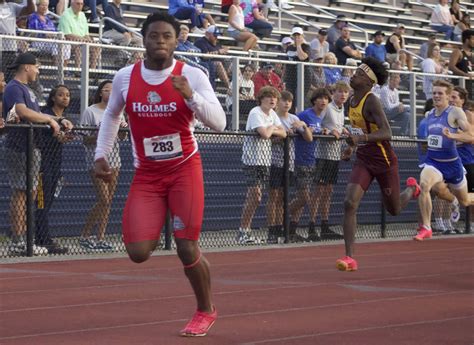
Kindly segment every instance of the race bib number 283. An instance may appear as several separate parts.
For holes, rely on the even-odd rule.
[[[157,161],[164,160],[168,160],[183,157],[183,152],[179,133],[172,134],[163,136],[157,136],[150,138],[145,138],[143,141],[145,154],[148,159]]]

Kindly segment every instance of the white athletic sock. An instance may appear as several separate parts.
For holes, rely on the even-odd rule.
[[[443,219],[444,226],[446,230],[453,230],[454,228],[452,224],[450,219]]]
[[[440,216],[439,218],[435,218],[435,220],[436,228],[440,230],[446,230],[445,225],[442,218]]]

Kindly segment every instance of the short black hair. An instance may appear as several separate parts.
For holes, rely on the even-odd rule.
[[[180,28],[180,24],[178,20],[173,16],[164,11],[158,11],[148,15],[145,21],[142,26],[141,32],[143,37],[145,37],[149,26],[151,24],[159,21],[166,22],[173,26],[174,29],[177,37],[179,36]]]
[[[69,87],[63,84],[58,84],[60,85],[57,85],[53,88],[51,90],[48,96],[46,103],[46,105],[48,108],[52,108],[54,105],[54,98],[60,88],[64,88],[70,91]]]
[[[377,77],[378,84],[381,86],[385,84],[388,78],[389,73],[381,61],[373,57],[367,57],[361,60],[363,61],[361,62],[369,66]]]
[[[474,29],[467,29],[462,32],[462,37],[461,41],[463,45],[464,44],[466,40],[470,40],[472,38],[470,37],[474,35]]]

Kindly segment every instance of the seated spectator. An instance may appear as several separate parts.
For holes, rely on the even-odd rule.
[[[328,31],[325,29],[320,29],[318,32],[318,37],[314,39],[310,42],[311,53],[310,54],[310,60],[313,61],[318,58],[323,58],[326,53],[329,52],[329,44],[327,41]]]
[[[387,39],[385,46],[387,53],[386,58],[389,63],[392,63],[397,60],[401,62],[403,70],[406,68],[411,71],[413,67],[413,61],[412,56],[408,54],[404,51],[405,47],[405,40],[403,36],[405,32],[405,28],[404,24],[399,23],[395,29],[393,34]]]
[[[17,19],[22,15],[28,15],[35,10],[35,5],[34,0],[28,0],[26,7],[13,2],[8,2],[5,0],[0,0],[0,34],[5,35],[10,35],[15,36],[17,28]],[[6,82],[9,82],[13,77],[12,70],[8,70],[8,66],[12,64],[15,59],[17,50],[17,40],[9,40],[5,39],[2,43],[1,62],[0,70],[4,72]]]
[[[175,51],[180,52],[178,51],[184,52],[201,53],[201,49],[195,46],[192,42],[188,40],[189,31],[189,27],[184,24],[180,24],[180,32],[178,38],[178,45]],[[179,59],[184,61],[189,64],[202,70],[205,74],[209,76],[209,64],[207,61],[203,61],[199,56],[186,56],[186,57],[176,54],[176,56],[179,56]]]
[[[316,88],[326,87],[326,83],[325,74],[322,66],[315,66],[312,68],[312,72],[311,87],[313,89],[318,89]],[[323,63],[323,57],[318,57],[312,62],[320,64]]]
[[[382,86],[380,93],[380,99],[382,104],[388,120],[397,123],[400,127],[400,131],[393,131],[395,135],[409,136],[410,108],[402,103],[399,98],[398,88],[400,84],[400,75],[393,72],[390,76],[388,84]]]
[[[434,33],[430,33],[428,36],[428,41],[424,42],[420,47],[419,54],[423,59],[426,59],[428,56],[428,49],[429,45],[433,43],[437,43],[436,36],[436,34]]]
[[[90,23],[99,23],[100,21],[99,16],[97,11],[97,7],[98,1],[100,1],[104,12],[105,14],[105,11],[108,6],[108,1],[106,0],[84,0],[84,5],[88,6],[90,11],[91,11],[90,19]]]
[[[323,67],[326,82],[326,86],[329,87],[334,84],[342,78],[341,73],[341,69],[336,67],[331,68],[329,67]],[[332,65],[337,65],[337,59],[334,53],[330,52],[324,56],[323,64],[327,64]]]
[[[90,43],[94,42],[92,38],[89,34],[89,29],[86,17],[82,10],[84,4],[82,0],[71,0],[71,6],[66,10],[64,12],[60,18],[58,27],[60,31],[64,33],[66,39],[71,41],[82,42],[86,42]],[[96,47],[90,47],[90,68],[96,68],[97,66],[100,53],[100,48]],[[80,45],[74,45],[72,49],[74,52],[75,64],[78,69],[81,65],[81,52]]]
[[[284,90],[284,85],[281,79],[274,71],[274,67],[272,63],[268,62],[264,62],[262,66],[259,71],[255,73],[253,77],[254,87],[254,95],[256,98],[261,88],[265,86],[272,86],[276,88],[280,92]]]
[[[205,36],[200,38],[195,41],[195,46],[200,49],[202,53],[206,54],[223,55],[227,54],[229,48],[224,48],[218,42],[218,37],[222,34],[217,27],[212,25],[206,29]],[[209,71],[211,84],[215,90],[216,84],[216,75],[223,82],[226,89],[230,89],[230,84],[226,69],[222,61],[217,59],[213,59],[203,58],[203,60],[209,63]]]
[[[359,59],[363,56],[360,51],[358,51],[354,43],[350,39],[350,30],[348,26],[347,26],[342,29],[341,37],[336,41],[335,46],[335,50],[334,52],[337,58],[338,65],[345,65],[348,58]]]
[[[58,31],[53,21],[47,16],[49,1],[47,0],[39,0],[37,7],[37,11],[31,14],[28,18],[27,28],[33,30],[57,32]],[[56,67],[60,62],[58,58],[59,53],[59,49],[62,49],[62,54],[63,64],[67,66],[67,62],[70,58],[71,52],[71,45],[58,45],[57,43],[43,42],[32,42],[31,45],[34,48],[52,55]],[[55,39],[61,39],[61,36],[56,35],[41,34],[35,37]]]
[[[421,65],[423,73],[438,74],[447,74],[448,70],[444,67],[440,61],[440,53],[441,47],[437,44],[431,44],[428,49],[428,58],[423,61]],[[431,98],[432,92],[432,83],[435,79],[439,79],[439,77],[429,76],[423,76],[423,89],[426,99]]]
[[[329,45],[329,50],[334,53],[335,48],[335,44],[336,42],[340,37],[342,33],[342,28],[348,26],[348,24],[347,19],[345,15],[338,15],[334,24],[328,29],[327,40],[327,41]]]
[[[204,13],[205,1],[206,0],[192,0],[192,2],[195,7],[203,20],[203,26],[201,26],[205,29],[210,25],[216,25],[216,24],[212,16],[208,13]]]
[[[453,21],[448,4],[448,0],[439,0],[439,4],[434,7],[432,11],[430,22],[431,28],[436,31],[440,33],[445,33],[445,40],[452,40],[453,38],[454,25]]]
[[[385,35],[382,31],[379,30],[374,33],[373,38],[373,43],[371,43],[366,47],[365,52],[365,56],[368,57],[370,56],[375,58],[380,61],[383,62],[385,61],[387,52],[386,51],[385,45],[382,44],[384,39]]]
[[[350,80],[354,73],[355,73],[355,69],[345,68],[343,68],[342,71],[340,80],[347,84],[348,85],[350,84]],[[355,67],[357,67],[357,61],[351,58],[348,58],[346,61],[346,66]]]
[[[52,12],[57,14],[57,15],[61,16],[64,11],[66,7],[66,0],[50,0],[49,3],[48,9]]]
[[[461,9],[460,5],[459,0],[452,0],[451,3],[450,12],[453,24],[455,27],[462,19],[464,14]]]
[[[474,29],[468,29],[463,32],[461,39],[462,47],[457,48],[453,49],[449,62],[449,68],[453,73],[455,75],[461,76],[469,78],[469,80],[466,80],[466,88],[471,96],[474,94],[473,84],[474,76],[474,66],[473,62],[474,40],[473,42],[474,34]]]
[[[246,27],[252,29],[254,34],[258,36],[259,38],[270,37],[273,30],[273,26],[264,16],[261,12],[256,0],[243,0],[240,5],[243,9],[244,21]]]
[[[228,27],[227,31],[230,36],[236,40],[244,43],[243,51],[248,51],[255,48],[257,45],[258,37],[251,32],[245,27],[244,16],[242,8],[240,6],[240,0],[233,0],[233,4],[231,6],[229,10],[228,23]]]
[[[204,28],[204,22],[206,18],[202,11],[202,7],[196,6],[192,3],[189,3],[188,0],[168,0],[168,13],[172,15],[176,18],[180,20],[191,19],[191,32],[198,34],[204,34],[204,30],[199,28]]]
[[[231,6],[233,2],[233,0],[221,0],[221,12],[226,14],[228,13]]]
[[[462,32],[471,28],[470,19],[470,15],[466,13],[467,14],[463,14],[462,20],[458,22],[455,27],[453,32],[455,41],[460,42],[462,36]]]
[[[281,42],[281,52],[285,54],[286,54],[290,45],[294,44],[294,42],[292,38],[287,36],[283,38]]]

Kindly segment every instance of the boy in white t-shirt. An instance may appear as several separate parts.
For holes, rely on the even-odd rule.
[[[271,149],[272,143],[270,138],[273,136],[283,138],[287,137],[286,131],[282,125],[278,116],[274,110],[280,97],[279,91],[276,88],[269,86],[261,88],[257,96],[257,100],[258,106],[252,109],[249,114],[246,126],[246,131],[253,132],[257,132],[258,136],[245,136],[243,146],[242,163],[243,161],[243,170],[247,180],[248,189],[242,212],[241,223],[237,240],[241,244],[254,243],[255,239],[251,234],[251,223],[255,212],[261,201],[263,189],[268,179],[271,162]]]

